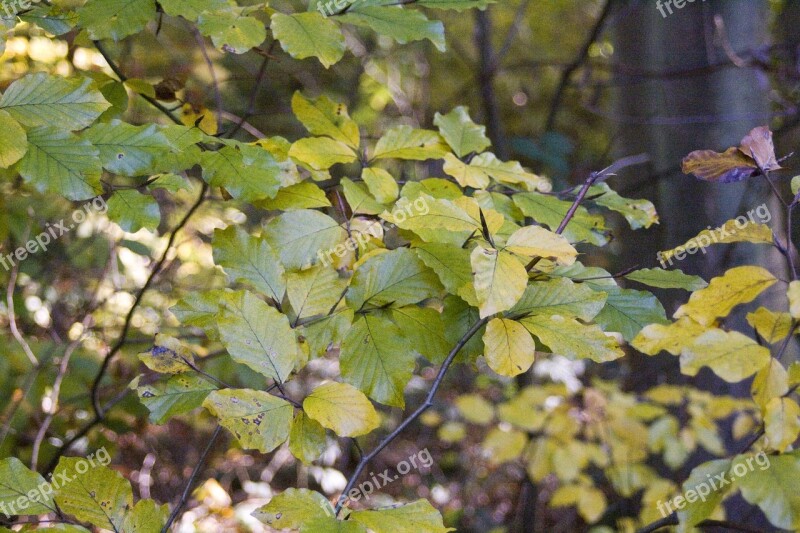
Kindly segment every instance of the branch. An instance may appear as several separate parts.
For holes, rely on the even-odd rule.
[[[560,108],[564,93],[572,75],[583,63],[586,59],[592,44],[595,42],[600,34],[606,20],[611,11],[612,4],[612,0],[606,0],[605,4],[589,36],[574,61],[567,66],[562,73],[555,95],[551,104],[551,108],[545,126],[545,131],[551,131],[554,127],[556,118]]]
[[[433,399],[441,385],[445,375],[458,353],[469,340],[489,321],[488,317],[479,320],[467,331],[451,350],[440,369],[423,404],[418,407],[412,414],[405,419],[370,452],[362,457],[350,478],[335,507],[336,516],[341,511],[347,495],[355,485],[360,475],[371,460],[375,457],[407,427],[413,422],[425,411],[433,405]]]
[[[218,424],[208,442],[207,446],[198,460],[189,479],[188,480],[180,499],[178,503],[171,513],[166,523],[160,532],[167,533],[170,527],[176,518],[180,511],[187,501],[190,490],[197,476],[221,431],[222,427]]]
[[[277,40],[273,40],[265,55],[258,72],[256,78],[253,88],[251,90],[248,102],[248,106],[238,123],[223,136],[230,139],[240,129],[244,127],[247,121],[255,112],[255,106],[258,93],[261,85],[265,77],[266,69],[272,56],[272,53],[277,43]]]
[[[106,61],[111,69],[123,83],[128,80],[128,77],[122,72],[120,68],[111,58],[101,41],[97,40],[92,40],[93,43],[98,51]],[[137,93],[154,107],[160,111],[176,124],[183,125],[183,123],[166,107],[156,100],[156,99],[146,95]]]

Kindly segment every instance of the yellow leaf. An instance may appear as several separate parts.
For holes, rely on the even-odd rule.
[[[485,348],[485,357],[489,367],[500,375],[512,377],[527,371],[534,362],[535,346],[532,336],[521,324],[512,320],[497,318],[490,321],[483,336]]]
[[[329,382],[316,388],[303,402],[303,409],[310,418],[319,422],[322,426],[332,430],[340,436],[347,437],[353,437],[368,434],[379,425],[380,419],[371,402],[362,392],[349,384],[334,382]]]
[[[773,344],[783,340],[791,332],[793,319],[789,313],[780,313],[772,311],[761,306],[754,312],[747,314],[747,321],[758,333],[766,341]]]
[[[789,389],[788,379],[789,379],[788,373],[777,359],[771,358],[769,364],[767,365],[756,374],[751,387],[751,391],[754,401],[763,411],[771,399],[785,395]]]
[[[726,381],[733,383],[740,381],[754,374],[767,365],[770,360],[770,351],[743,334],[733,331],[728,332],[717,329],[712,329],[698,337],[693,344],[683,349],[680,356],[681,371],[686,375],[693,376],[697,374],[701,367],[708,366],[713,372]]]
[[[704,248],[713,244],[744,242],[769,244],[773,244],[773,233],[770,227],[765,224],[750,222],[746,222],[740,225],[735,218],[727,221],[721,227],[703,230],[696,236],[680,246],[660,253],[660,259],[671,263],[671,259],[677,254],[687,252],[693,255],[699,249],[704,251]]]
[[[590,524],[595,522],[601,518],[607,507],[607,501],[602,491],[594,487],[588,486],[581,486],[580,495],[578,502],[578,512],[585,521]]]
[[[218,126],[216,118],[212,112],[203,106],[196,107],[189,103],[185,103],[182,107],[181,112],[181,122],[185,125],[191,127],[197,125],[201,131],[209,135],[216,135],[218,131]]]
[[[743,266],[730,269],[723,276],[712,279],[707,287],[693,293],[688,303],[681,306],[675,313],[674,318],[689,316],[698,322],[707,326],[713,324],[717,318],[727,316],[733,308],[740,304],[750,302],[778,280],[768,271],[762,267],[752,266]]]
[[[776,450],[782,453],[797,440],[798,434],[800,434],[800,406],[793,400],[789,398],[774,398],[767,404],[764,417],[765,433],[769,448]]]
[[[490,464],[494,465],[498,465],[515,459],[521,455],[528,441],[525,433],[517,430],[513,430],[505,431],[499,428],[493,428],[487,435],[482,444],[483,452],[484,456],[488,458]]]
[[[568,266],[574,263],[578,254],[577,250],[562,236],[539,226],[526,226],[516,231],[509,237],[505,249],[510,252],[530,258],[539,257],[555,260],[559,265]]]
[[[528,275],[523,264],[510,253],[478,245],[471,254],[474,287],[479,303],[480,317],[484,318],[512,308],[523,295],[528,281]]]
[[[455,402],[456,407],[460,412],[463,418],[469,422],[481,425],[485,425],[491,422],[494,418],[494,409],[491,403],[490,403],[481,396],[477,394],[466,394],[458,397]]]
[[[298,91],[294,93],[291,103],[293,112],[311,134],[318,136],[327,136],[344,143],[354,149],[358,149],[360,142],[360,135],[358,126],[350,117],[344,104],[334,102],[325,96],[314,99],[308,99]]]
[[[696,337],[705,332],[708,328],[688,317],[683,317],[675,322],[667,325],[657,324],[648,325],[640,331],[631,343],[634,348],[648,355],[656,355],[662,350],[677,356],[683,348],[690,345]]]
[[[787,293],[789,301],[789,311],[791,316],[796,319],[800,317],[800,281],[791,281]]]
[[[338,163],[349,163],[355,161],[357,157],[356,153],[348,146],[344,143],[327,137],[302,138],[293,144],[289,150],[289,156],[298,161],[308,165],[315,170],[325,170]]]
[[[443,171],[454,178],[463,187],[471,187],[477,189],[484,189],[489,185],[491,181],[489,176],[479,168],[471,166],[465,163],[452,154],[449,153],[444,155],[444,162]]]
[[[138,354],[139,359],[149,368],[157,373],[175,374],[189,371],[194,363],[194,356],[190,349],[183,345],[178,339],[161,334],[157,334],[153,348],[149,351]]]

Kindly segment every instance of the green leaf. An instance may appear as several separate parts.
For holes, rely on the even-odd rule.
[[[424,161],[430,159],[440,159],[450,151],[443,139],[437,132],[420,129],[415,129],[410,126],[403,125],[391,128],[380,138],[375,147],[372,159],[377,160],[390,158],[396,159]]]
[[[279,210],[283,211],[290,210],[307,209],[328,207],[332,205],[327,198],[324,191],[311,181],[304,181],[285,188],[280,189],[274,198],[261,200],[256,203],[257,206],[267,210]]]
[[[196,21],[203,11],[218,12],[230,5],[226,0],[159,0],[159,3],[162,7],[165,13],[171,16],[181,16],[191,21]]]
[[[40,192],[51,191],[62,195],[70,200],[79,201],[94,197],[102,191],[100,180],[102,169],[97,150],[86,140],[82,140],[70,133],[49,127],[37,127],[28,131],[28,151],[19,163],[19,172],[26,181],[34,185]]]
[[[179,374],[172,377],[165,382],[157,382],[152,384],[135,387],[140,400],[150,412],[149,418],[152,423],[163,424],[176,415],[183,414],[201,406],[207,395],[218,388],[207,380],[196,374]]]
[[[431,21],[420,11],[404,9],[398,6],[362,6],[348,10],[345,14],[337,17],[343,22],[369,28],[381,35],[389,36],[401,44],[426,39],[430,40],[440,52],[446,51],[446,45],[443,24],[439,21]]]
[[[724,331],[717,329],[711,329],[696,338],[692,344],[681,351],[680,359],[681,371],[686,375],[692,376],[696,375],[702,366],[707,366],[717,375],[730,383],[738,382],[754,374],[767,365],[770,360],[770,352],[768,348],[761,346],[747,336],[735,331]]]
[[[70,483],[62,485],[56,490],[55,500],[62,511],[75,517],[81,521],[88,522],[100,528],[115,531],[121,531],[128,510],[133,507],[133,493],[129,482],[118,472],[104,466],[96,466],[86,469],[88,464],[85,458],[62,457],[54,471],[54,479],[71,479]]]
[[[226,302],[218,318],[218,326],[221,340],[233,359],[248,366],[257,372],[280,382],[285,381],[293,369],[298,359],[297,347],[294,334],[289,324],[288,318],[250,292],[243,292]]]
[[[299,459],[305,464],[310,464],[320,456],[324,452],[326,445],[326,433],[324,428],[317,422],[311,418],[301,410],[294,418],[291,426],[289,438],[289,449],[294,456]]]
[[[332,218],[322,213],[312,210],[298,210],[285,213],[271,220],[265,227],[264,235],[275,250],[279,251],[281,261],[287,269],[298,270],[314,264],[319,260],[324,262],[325,253],[330,251],[347,237],[346,231]]]
[[[455,345],[479,319],[479,311],[457,296],[448,295],[444,300],[444,306],[442,317],[448,342],[451,347]],[[482,337],[485,327],[476,332],[460,351],[456,358],[457,361],[472,361],[484,352]]]
[[[567,278],[557,278],[551,280],[534,282],[527,286],[523,295],[510,312],[512,316],[535,315],[558,315],[575,317],[587,322],[593,319],[604,307],[606,299],[606,293],[594,291],[583,284],[576,284]]]
[[[87,30],[91,39],[98,40],[110,38],[116,41],[133,34],[141,32],[149,21],[156,18],[156,0],[88,0],[78,11],[79,25]]]
[[[755,266],[742,266],[729,269],[723,276],[713,278],[707,287],[693,293],[690,298],[688,303],[681,306],[674,315],[674,319],[687,316],[704,325],[711,325],[717,318],[727,316],[733,308],[740,304],[750,302],[770,286],[777,282],[776,278],[764,268]]]
[[[293,311],[296,317],[303,318],[327,314],[339,300],[347,284],[345,279],[340,278],[336,270],[329,266],[318,264],[311,268],[303,271],[290,273],[287,280],[288,284],[287,295]]]
[[[432,242],[442,242],[462,246],[465,241],[472,236],[481,234],[482,230],[478,205],[473,199],[464,197],[460,198],[455,201],[434,198],[423,193],[412,201],[407,198],[401,198],[396,204],[391,214],[386,213],[381,216],[403,229],[412,231],[425,241]],[[491,232],[496,231],[502,226],[503,219],[501,214],[490,211],[483,211]]]
[[[195,326],[203,329],[211,339],[218,339],[218,334],[216,326],[216,321],[219,311],[220,301],[224,296],[227,291],[218,289],[209,291],[197,292],[191,292],[169,309],[184,326]]]
[[[526,217],[531,217],[538,222],[547,226],[554,231],[561,224],[572,205],[572,202],[563,201],[553,196],[531,192],[517,194],[513,196],[514,201]],[[605,222],[602,216],[590,214],[584,207],[580,206],[562,234],[571,242],[585,241],[596,246],[602,246],[608,242],[609,232],[605,226]]]
[[[276,253],[264,238],[257,238],[248,234],[241,226],[230,226],[224,230],[219,229],[215,231],[212,249],[214,262],[224,269],[229,280],[233,282],[245,281],[277,303],[281,302],[286,291],[285,273]]]
[[[800,529],[800,451],[796,450],[792,452],[775,456],[767,456],[768,460],[765,465],[758,463],[758,469],[752,467],[752,456],[737,456],[734,460],[732,470],[736,470],[737,465],[744,465],[745,475],[736,479],[736,484],[739,488],[744,499],[751,504],[758,505],[771,524],[781,529],[792,530]],[[748,466],[748,458],[751,466]]]
[[[8,112],[0,110],[0,168],[8,168],[22,158],[28,150],[28,145],[26,132],[18,122],[12,118]]]
[[[454,529],[444,527],[442,516],[426,499],[420,499],[408,504],[384,509],[357,511],[352,512],[349,519],[359,523],[375,533],[445,533]]]
[[[269,453],[288,439],[292,421],[293,409],[291,404],[266,392],[246,389],[225,389],[211,392],[202,404],[219,419],[219,423],[235,435],[239,443],[246,449],[255,449],[263,453]]]
[[[305,523],[299,532],[304,533],[367,533],[367,530],[359,523],[352,521],[343,521],[331,516],[327,516],[323,518],[316,518]]]
[[[49,33],[58,36],[65,34],[74,28],[78,20],[77,14],[69,9],[58,6],[53,6],[41,5],[19,15],[20,19],[31,24],[35,24]]]
[[[347,383],[329,382],[315,388],[303,401],[303,409],[310,418],[317,421],[324,427],[330,429],[340,436],[345,437],[354,437],[367,434],[379,426],[380,419],[372,404],[363,393]]]
[[[435,364],[443,362],[451,347],[446,337],[440,311],[431,308],[412,306],[397,308],[392,308],[390,313],[391,319],[400,329],[414,351]]]
[[[535,350],[535,343],[529,332],[518,322],[512,320],[496,318],[488,322],[483,338],[485,349],[485,356],[488,366],[497,373],[503,376],[512,377],[527,371],[534,362]]]
[[[159,206],[155,199],[150,194],[143,194],[133,189],[123,189],[114,192],[108,201],[108,217],[116,222],[124,232],[134,233],[143,228],[153,231],[157,228],[161,218]]]
[[[486,136],[486,128],[475,124],[470,118],[468,107],[458,106],[445,116],[437,112],[434,118],[434,124],[439,128],[439,132],[458,157],[463,157],[473,152],[480,153],[491,145],[491,141]]]
[[[82,136],[91,142],[100,152],[100,158],[103,165],[108,171],[125,176],[136,176],[146,173],[153,165],[155,159],[162,156],[169,151],[170,147],[168,140],[162,133],[157,130],[154,124],[143,126],[135,126],[117,121],[96,124],[84,132]]]
[[[689,291],[695,291],[703,288],[709,285],[701,277],[685,274],[680,270],[666,270],[659,268],[647,268],[634,271],[624,276],[627,279],[653,287],[668,289],[683,289]]]
[[[490,4],[494,4],[496,0],[417,0],[417,5],[435,9],[439,9],[454,10],[460,12],[469,9],[476,8],[483,10]]]
[[[607,183],[601,183],[590,188],[589,195],[593,197],[593,202],[623,215],[632,229],[648,228],[659,221],[655,206],[648,200],[641,199],[637,200],[625,198],[621,196],[610,188]]]
[[[13,456],[0,460],[0,507],[5,512],[10,511],[10,515],[37,515],[55,512],[56,508],[52,496],[52,486],[41,475],[28,469],[20,460]],[[32,491],[36,491],[37,495],[35,499],[28,498],[27,494]],[[21,499],[23,506],[16,502]]]
[[[268,151],[256,146],[240,145],[238,149],[231,146],[226,146],[217,151],[205,151],[202,155],[203,178],[212,186],[224,187],[234,198],[249,202],[266,198],[273,198],[280,187],[279,175],[281,170],[278,164],[272,157]]]
[[[121,531],[135,533],[143,533],[151,531],[159,531],[166,523],[170,514],[169,505],[165,504],[158,506],[154,500],[140,500],[127,514]]]
[[[523,325],[555,354],[562,355],[572,359],[590,359],[596,362],[608,362],[622,357],[624,354],[612,337],[608,336],[596,325],[585,325],[572,318],[557,315],[549,316],[540,316],[536,315],[519,320]]]
[[[351,309],[344,307],[328,316],[313,320],[308,324],[301,327],[301,331],[309,345],[311,356],[316,357],[323,356],[327,353],[328,349],[341,342],[349,330],[353,320],[354,314]]]
[[[479,245],[471,252],[471,263],[473,272],[474,286],[479,304],[481,318],[510,309],[521,299],[528,282],[528,275],[523,264],[510,253]]]
[[[340,357],[340,368],[343,379],[365,393],[377,402],[397,407],[404,407],[404,388],[411,378],[415,365],[415,358],[407,342],[399,328],[389,320],[381,316],[361,315],[348,332],[342,343]]]
[[[399,193],[399,187],[394,177],[387,171],[383,169],[374,167],[363,168],[362,177],[369,191],[375,198],[380,203],[386,204],[397,200]]]
[[[350,117],[344,104],[337,103],[324,96],[314,99],[308,99],[298,91],[292,96],[292,110],[295,115],[312,135],[321,136],[326,136],[343,143],[356,150],[360,144],[360,135],[358,126]]]
[[[273,14],[271,18],[271,29],[275,38],[280,41],[282,49],[296,59],[304,59],[310,57],[317,57],[322,64],[327,68],[341,60],[345,50],[345,40],[337,24],[327,19],[317,12],[308,12],[289,15],[278,13]]]
[[[0,99],[0,108],[4,110],[25,127],[48,126],[57,127],[61,130],[77,130],[89,126],[107,109],[111,106],[97,89],[92,88],[92,79],[77,77],[68,79],[43,73],[28,75],[12,83]]]
[[[275,529],[299,529],[312,520],[335,516],[333,508],[325,497],[317,492],[306,489],[290,488],[275,496],[267,503],[252,514],[261,521]]]
[[[711,516],[721,502],[726,493],[731,490],[733,484],[729,483],[715,488],[718,490],[711,490],[710,481],[714,481],[720,476],[727,480],[732,461],[731,459],[721,459],[706,462],[694,468],[687,479],[683,484],[683,494],[686,501],[686,506],[684,510],[678,511],[678,515],[680,522],[679,531],[686,532],[692,531],[693,527]],[[703,492],[709,492],[698,499],[698,487]],[[694,497],[689,501],[689,491],[694,491]]]
[[[238,54],[244,54],[252,48],[259,46],[266,38],[266,30],[263,23],[254,17],[243,16],[240,9],[234,9],[206,11],[201,13],[198,18],[197,27],[203,35],[209,36],[216,48]]]
[[[666,317],[665,310],[656,297],[648,292],[608,287],[601,287],[607,296],[605,305],[600,313],[595,317],[595,321],[607,331],[620,332],[626,341],[630,341],[646,326],[652,324],[665,324],[669,322]]]
[[[448,292],[459,296],[468,302],[477,306],[477,300],[472,283],[472,270],[469,251],[455,245],[435,243],[423,243],[412,248],[427,266],[435,272]]]
[[[442,288],[435,274],[412,250],[400,248],[368,257],[356,270],[352,277],[346,297],[347,304],[356,311],[363,309],[368,304],[372,309],[386,306],[401,307],[416,303],[439,294]]]
[[[336,164],[342,164],[354,162],[357,158],[357,154],[346,144],[340,141],[326,137],[313,137],[311,138],[304,138],[293,143],[289,151],[289,156],[296,160],[308,165],[315,170],[326,170]]]
[[[345,198],[351,210],[354,215],[362,214],[371,215],[376,215],[385,211],[385,207],[376,201],[370,193],[364,183],[356,183],[346,178],[342,178],[341,183]]]

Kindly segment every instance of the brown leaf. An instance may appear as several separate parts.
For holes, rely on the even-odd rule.
[[[761,126],[753,129],[743,138],[740,144],[739,149],[745,156],[752,157],[760,167],[767,171],[776,170],[781,168],[777,161],[772,138],[772,133],[767,126]]]
[[[682,162],[682,171],[686,174],[693,174],[699,179],[712,182],[729,183],[740,181],[749,178],[758,171],[757,165],[753,159],[744,155],[738,148],[732,147],[722,153],[715,152],[711,150],[700,150],[692,152],[685,157]]]

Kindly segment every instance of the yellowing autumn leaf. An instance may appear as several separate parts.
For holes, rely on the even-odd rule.
[[[769,349],[758,344],[748,337],[738,332],[712,329],[698,337],[690,346],[683,348],[680,357],[681,371],[686,375],[693,376],[697,374],[702,366],[706,366],[723,379],[731,383],[738,382],[756,373],[768,364],[771,357]]]
[[[364,394],[354,387],[348,384],[335,382],[329,382],[318,387],[303,401],[303,409],[309,417],[325,427],[344,437],[353,437],[367,434],[379,425],[380,419],[372,404]]]
[[[782,453],[791,445],[796,441],[800,432],[800,407],[792,398],[774,398],[767,404],[764,416],[765,434],[769,448],[776,450]]]
[[[707,287],[693,293],[688,303],[681,306],[674,315],[676,319],[687,315],[703,325],[710,325],[715,322],[717,318],[727,316],[734,307],[751,301],[778,280],[771,273],[762,267],[752,266],[743,266],[730,269],[723,276],[712,279]]]
[[[737,218],[726,221],[721,227],[703,230],[699,234],[682,245],[660,253],[662,261],[669,261],[679,252],[688,251],[695,254],[698,248],[704,248],[713,244],[719,244],[743,242],[773,244],[773,232],[769,225],[752,222],[748,222],[742,225],[738,225]]]
[[[761,306],[754,312],[749,313],[746,318],[748,322],[758,333],[765,340],[769,343],[773,344],[781,341],[792,331],[792,316],[788,313],[781,313],[772,311]]]
[[[706,331],[707,327],[695,321],[689,317],[683,317],[675,322],[667,325],[657,324],[648,325],[640,331],[631,343],[634,348],[648,355],[656,355],[662,350],[678,356],[683,348],[690,345],[696,337]]]
[[[514,232],[509,238],[504,249],[515,254],[524,256],[528,258],[540,257],[554,260],[559,265],[569,266],[575,262],[578,252],[564,237],[539,226],[526,226]]]
[[[471,263],[473,271],[473,282],[478,301],[481,319],[512,308],[522,296],[528,281],[528,275],[523,264],[510,253],[478,245],[471,254]]]
[[[181,109],[181,122],[185,125],[191,127],[196,125],[200,130],[209,135],[215,135],[218,131],[218,126],[216,118],[212,112],[203,106],[194,106],[189,103],[185,103]]]
[[[485,346],[484,354],[489,367],[500,375],[511,377],[527,371],[534,362],[535,350],[535,344],[531,335],[519,322],[507,319],[495,318],[488,323],[483,339]]]
[[[800,281],[792,281],[789,285],[787,296],[789,300],[789,311],[791,316],[796,319],[800,317]]]

